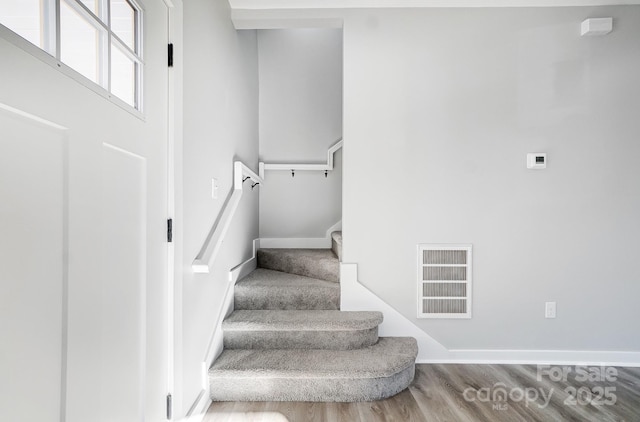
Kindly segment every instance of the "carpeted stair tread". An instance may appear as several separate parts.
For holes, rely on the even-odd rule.
[[[418,349],[416,339],[408,337],[381,337],[375,345],[363,349],[351,350],[225,350],[211,367],[209,373],[211,377],[247,377],[252,379],[281,377],[304,378],[377,378],[390,376],[415,363]]]
[[[300,330],[317,331],[344,331],[368,329],[377,327],[384,320],[381,312],[353,311],[349,312],[333,310],[310,310],[302,312],[295,310],[235,310],[222,324],[223,330],[240,330],[253,331],[257,330],[272,331]]]
[[[417,352],[417,343],[414,338],[380,338],[377,344],[365,348],[354,350],[225,350],[208,371],[211,387],[211,398],[216,401],[238,400],[251,401],[359,401],[376,400],[392,396],[406,388],[413,379]]]
[[[332,245],[332,250],[334,253],[338,258],[341,263],[342,259],[342,232],[340,231],[336,231],[331,233]]]
[[[339,282],[339,260],[331,249],[259,249],[257,255],[258,267],[325,280],[335,282]]]
[[[235,285],[234,308],[238,310],[339,310],[340,298],[340,288],[339,284],[323,280],[261,268],[258,268]]]
[[[419,350],[415,338],[396,337],[378,338],[378,327],[383,317],[380,312],[340,312],[339,261],[337,256],[341,256],[341,232],[332,234],[332,249],[258,249],[258,268],[234,285],[234,311],[222,323],[223,351],[209,369],[210,396],[213,401],[290,401],[347,402],[380,400],[395,395],[408,387],[415,375],[415,359]]]
[[[370,346],[378,342],[378,326],[384,318],[380,312],[343,312],[335,310],[235,310],[222,324],[224,335],[224,348],[229,349],[307,349],[352,350]]]

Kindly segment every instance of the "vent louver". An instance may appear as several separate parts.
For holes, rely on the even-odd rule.
[[[443,245],[421,244],[418,247],[418,318],[471,318],[471,286],[472,272],[471,267],[472,245]]]

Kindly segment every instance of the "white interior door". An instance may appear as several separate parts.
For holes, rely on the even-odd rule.
[[[162,0],[139,1],[144,10],[144,117],[130,111],[87,88],[81,77],[61,73],[51,61],[0,28],[0,129],[0,220],[4,226],[0,238],[0,315],[3,337],[0,360],[2,418],[7,420],[84,422],[89,421],[157,421],[165,419],[165,399],[167,384],[167,247],[165,229],[167,213],[167,7]]]

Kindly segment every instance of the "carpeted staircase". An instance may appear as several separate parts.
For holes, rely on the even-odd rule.
[[[339,259],[342,241],[340,233],[333,233],[333,249],[262,249],[258,251],[258,268],[235,285],[234,312],[223,322],[224,350],[209,370],[211,397],[214,401],[332,401],[343,402],[376,400],[394,395],[406,388],[413,379],[418,345],[413,338],[378,338],[378,326],[383,320],[380,312],[340,312]]]

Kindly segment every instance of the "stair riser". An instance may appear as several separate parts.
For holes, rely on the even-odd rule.
[[[337,240],[333,239],[332,240],[332,249],[334,253],[335,253],[339,260],[340,261],[342,261],[342,244],[335,241]]]
[[[210,377],[211,387],[211,397],[213,401],[299,401],[322,402],[351,402],[380,400],[393,396],[406,388],[413,380],[416,366],[412,364],[394,375],[386,378],[357,379],[341,378],[273,378],[261,379],[257,377],[236,377],[232,378],[218,377]]]
[[[371,346],[378,341],[378,327],[365,330],[333,331],[268,331],[224,330],[224,348],[229,349],[315,349],[338,350],[352,350]]]
[[[305,260],[298,257],[293,257],[283,254],[266,250],[259,250],[257,256],[257,263],[258,267],[308,277],[335,282],[339,282],[339,261],[334,257],[331,259]]]
[[[323,289],[303,291],[290,291],[284,292],[274,289],[259,289],[253,288],[241,289],[236,286],[234,304],[234,308],[238,310],[339,310],[340,302],[340,294],[339,289]]]

